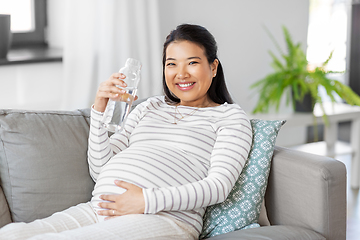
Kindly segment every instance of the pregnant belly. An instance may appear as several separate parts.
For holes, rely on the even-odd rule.
[[[121,159],[121,157],[116,156],[109,161],[104,167],[101,172],[98,178],[93,191],[93,196],[91,200],[92,205],[95,211],[102,210],[97,204],[105,200],[100,199],[100,196],[104,194],[123,194],[126,190],[116,185],[114,181],[119,180],[125,181],[136,185],[142,188],[156,187],[157,186],[153,181],[149,175],[144,167],[134,165],[134,162],[125,161]],[[97,216],[99,221],[103,221],[105,217],[101,216]]]
[[[119,187],[113,182],[116,180],[122,180],[136,185],[142,188],[154,188],[172,186],[179,186],[188,183],[198,181],[204,178],[206,174],[206,169],[193,157],[182,151],[176,151],[172,148],[168,149],[163,146],[157,150],[154,146],[142,146],[138,147],[132,147],[127,149],[113,157],[103,168],[100,173],[93,191],[92,203],[95,210],[99,210],[98,203],[102,200],[98,197],[103,194],[123,194],[126,190]]]

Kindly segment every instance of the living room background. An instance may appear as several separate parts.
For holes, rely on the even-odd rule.
[[[141,9],[148,14],[153,14],[157,16],[157,28],[145,30],[152,32],[147,35],[152,37],[148,51],[152,50],[151,57],[153,66],[151,70],[159,75],[152,74],[158,78],[156,86],[151,85],[151,92],[139,92],[140,98],[145,98],[154,94],[161,94],[161,58],[162,44],[169,31],[181,23],[193,23],[204,25],[217,39],[219,50],[219,57],[223,64],[228,86],[236,102],[240,104],[247,112],[251,112],[258,98],[248,89],[251,84],[260,79],[271,71],[269,49],[276,53],[276,48],[266,32],[265,27],[270,31],[279,42],[281,47],[285,46],[281,28],[284,24],[290,31],[295,42],[300,42],[306,51],[309,19],[309,1],[299,0],[246,1],[230,0],[221,1],[215,0],[184,0],[180,1],[170,0],[137,0],[132,2],[129,7],[147,6],[153,9]],[[67,0],[47,0],[48,20],[48,42],[50,47],[63,49],[64,55],[63,62],[12,65],[0,67],[0,108],[35,109],[68,109],[85,108],[90,106],[96,90],[96,85],[92,82],[87,83],[78,76],[84,75],[91,76],[92,66],[85,68],[86,63],[75,58],[71,59],[76,53],[76,45],[71,49],[67,48],[68,44],[78,39],[71,39],[68,28],[70,24],[79,25],[85,32],[93,22],[87,21],[86,16],[106,10],[103,1],[95,0],[79,0],[75,1]],[[117,71],[124,63],[118,58],[118,65],[102,64],[97,73],[97,77],[102,74],[104,78]],[[69,77],[69,65],[78,72],[73,77]],[[77,44],[81,44],[81,30],[74,38],[79,36]],[[76,15],[69,20],[68,15],[71,10]],[[282,111],[292,111],[289,107],[281,106]],[[95,9],[91,4],[100,5],[101,9]],[[125,5],[131,1],[115,1]],[[296,144],[296,142],[285,140],[286,144]],[[125,10],[119,9],[119,19]],[[298,140],[302,141],[305,137],[300,134]],[[105,80],[98,78],[95,83]],[[88,44],[85,38],[82,44]],[[300,132],[296,128],[290,131]],[[124,59],[129,56],[120,56]],[[145,76],[142,81],[147,81]],[[139,9],[129,9],[134,11]]]

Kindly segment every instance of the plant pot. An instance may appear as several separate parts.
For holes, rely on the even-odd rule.
[[[11,35],[10,20],[10,15],[8,15],[0,14],[0,59],[5,59],[7,55],[8,51],[10,47],[12,34]]]
[[[295,112],[305,112],[310,113],[308,112],[313,112],[314,108],[314,103],[312,102],[312,98],[310,93],[306,93],[308,94],[305,94],[303,99],[302,101],[294,100],[295,102]]]

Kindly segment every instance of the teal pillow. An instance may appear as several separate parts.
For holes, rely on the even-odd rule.
[[[277,135],[281,127],[286,122],[278,120],[270,121],[251,119],[251,123],[253,134],[252,146],[249,155],[248,160],[232,190],[224,202],[207,207],[203,220],[204,220],[203,229],[199,239],[207,238],[221,234],[230,232],[241,229],[252,228],[261,226],[257,223],[260,213],[261,205],[265,194],[271,162]]]

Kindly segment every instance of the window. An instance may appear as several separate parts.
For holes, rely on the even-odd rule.
[[[13,33],[12,44],[13,47],[21,46],[42,45],[46,45],[45,37],[46,17],[46,0],[0,0],[0,14],[11,14],[11,29]]]
[[[327,59],[333,50],[332,60],[328,63],[328,70],[337,71],[346,71],[347,35],[347,24],[348,19],[347,12],[347,8],[348,0],[310,0],[310,12],[308,36],[308,43],[307,56],[309,63],[318,66]]]
[[[310,0],[309,24],[308,33],[308,38],[307,59],[309,63],[309,66],[313,68],[320,65],[325,62],[333,50],[332,58],[327,65],[327,70],[339,72],[346,71],[347,53],[347,44],[348,14],[347,9],[349,0]],[[334,73],[329,75],[330,79],[335,79],[345,84],[348,84],[347,75],[344,73]],[[325,101],[330,101],[330,99],[327,95],[324,87],[319,87],[319,92],[323,99],[328,99]],[[342,101],[339,96],[336,101]]]

